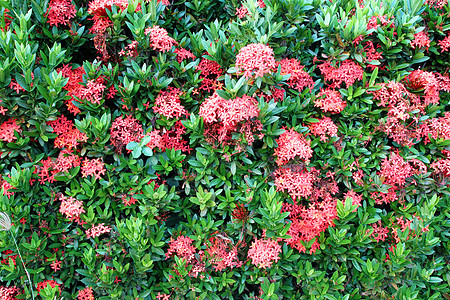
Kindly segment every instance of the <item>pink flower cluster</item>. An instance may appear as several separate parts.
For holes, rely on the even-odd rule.
[[[346,60],[339,64],[335,67],[331,65],[331,63],[327,61],[319,65],[318,67],[324,77],[324,80],[330,82],[329,87],[332,88],[336,88],[340,87],[343,82],[347,88],[352,85],[358,80],[362,80],[363,74],[363,68],[358,64],[350,60]]]
[[[200,273],[206,270],[203,262],[199,261],[195,256],[197,249],[193,244],[193,240],[191,238],[180,235],[182,236],[178,236],[174,241],[171,237],[169,244],[169,248],[166,253],[166,259],[176,256],[186,261],[186,266],[191,264],[192,268],[189,272],[189,276],[197,277]],[[200,257],[203,257],[203,253],[199,253]]]
[[[18,296],[20,294],[20,290],[18,287],[14,286],[4,287],[6,286],[0,286],[0,299],[5,300],[14,300],[18,299],[15,297]]]
[[[253,78],[262,77],[267,74],[273,71],[276,67],[273,49],[263,44],[250,44],[240,49],[236,57],[235,67],[239,73],[242,72],[246,78]]]
[[[143,129],[141,124],[131,115],[128,115],[124,118],[120,117],[116,118],[113,122],[110,130],[111,142],[117,149],[118,153],[121,153],[123,148],[131,141],[139,142],[143,135]]]
[[[79,300],[92,300],[96,299],[94,297],[93,291],[91,287],[87,287],[79,291],[77,298]]]
[[[18,139],[17,138],[14,134],[14,132],[21,133],[22,131],[21,127],[17,124],[17,120],[15,119],[11,119],[11,118],[7,121],[3,122],[0,126],[0,139],[9,143],[14,141]]]
[[[277,241],[270,239],[259,239],[255,238],[249,249],[248,254],[248,258],[252,260],[252,264],[253,264],[259,268],[265,268],[263,269],[269,268],[280,259],[279,255],[281,252],[281,247]]]
[[[346,107],[347,103],[343,100],[341,95],[339,91],[332,89],[326,88],[328,89],[321,89],[319,93],[317,94],[316,99],[314,102],[314,107],[318,107],[324,111],[325,112],[335,113],[339,113]]]
[[[103,97],[103,93],[106,88],[106,87],[103,83],[103,78],[99,77],[100,80],[95,80],[93,79],[88,81],[85,88],[81,90],[81,96],[80,98],[92,103],[93,104],[100,104],[101,101]]]
[[[450,50],[450,35],[447,35],[444,39],[439,41],[438,44],[441,48],[441,53],[446,52]]]
[[[311,172],[304,169],[302,170],[298,170],[292,167],[283,167],[276,170],[273,174],[275,178],[276,191],[287,192],[291,196],[293,200],[297,200],[302,197],[307,197],[311,195],[313,191],[313,185],[314,177]]]
[[[150,39],[150,45],[152,49],[160,52],[167,52],[171,50],[173,46],[178,45],[178,44],[174,39],[170,37],[165,29],[160,27],[156,25],[153,26],[146,29],[145,30],[145,35],[149,35]]]
[[[153,107],[153,111],[162,115],[170,119],[175,118],[179,118],[183,115],[187,116],[190,114],[186,110],[181,104],[180,97],[183,93],[180,89],[174,88],[168,88],[168,91],[160,91],[160,92],[155,101],[155,105]]]
[[[101,179],[101,175],[105,175],[106,170],[103,161],[99,158],[95,159],[91,159],[85,158],[81,167],[82,178],[86,178],[88,176],[94,176],[96,180],[97,179]]]
[[[304,163],[308,164],[313,152],[310,146],[311,141],[306,139],[303,135],[291,128],[280,135],[280,136],[277,140],[278,147],[274,151],[274,155],[277,157],[276,162],[278,166],[285,165],[290,161],[296,159],[301,159]]]
[[[412,172],[413,170],[410,164],[404,160],[405,159],[395,152],[391,152],[389,159],[388,158],[384,158],[381,163],[381,168],[378,174],[380,177],[384,178],[384,183],[392,186],[403,187],[408,177],[412,176]]]
[[[103,223],[101,223],[96,226],[94,225],[90,228],[85,231],[87,238],[92,238],[97,237],[105,233],[107,233],[111,231],[111,227],[103,225],[105,224]]]
[[[289,74],[290,76],[287,83],[290,88],[298,90],[300,93],[305,87],[311,90],[314,86],[314,82],[311,76],[307,72],[303,70],[305,66],[302,66],[298,60],[293,58],[289,59],[286,58],[281,60],[276,63],[276,68],[281,65],[281,70],[280,74],[285,75]]]
[[[332,118],[326,117],[321,118],[323,119],[319,119],[319,122],[313,123],[312,123],[308,126],[312,134],[316,136],[320,136],[320,140],[324,142],[326,142],[329,138],[337,135],[338,128],[331,119]]]
[[[327,197],[320,202],[318,201],[312,201],[308,207],[297,204],[291,204],[283,203],[283,207],[282,212],[290,212],[289,218],[292,222],[287,234],[292,237],[285,240],[288,245],[302,252],[307,251],[303,243],[307,242],[317,237],[329,227],[335,226],[333,221],[337,218],[336,201],[331,197]],[[315,252],[320,246],[316,239],[310,250],[311,254]]]
[[[190,51],[186,49],[182,48],[178,48],[174,51],[177,56],[177,60],[180,64],[183,60],[190,58],[194,60],[196,59],[195,55]]]
[[[73,221],[80,223],[80,217],[82,213],[86,213],[83,207],[83,202],[75,199],[76,198],[70,197],[66,197],[62,194],[59,198],[61,201],[59,212],[64,215],[70,220]]]
[[[428,34],[424,31],[422,31],[414,35],[414,39],[410,44],[413,49],[426,48],[428,51],[428,49],[430,46],[430,40]]]
[[[253,98],[246,95],[232,99],[227,100],[222,98],[215,93],[205,100],[200,106],[199,116],[203,117],[205,124],[205,135],[210,143],[214,143],[216,141],[221,144],[228,144],[232,143],[232,133],[240,132],[244,135],[249,145],[253,143],[254,139],[253,134],[258,131],[262,131],[262,123],[258,120],[251,120],[259,117],[259,110],[257,106],[257,101]]]

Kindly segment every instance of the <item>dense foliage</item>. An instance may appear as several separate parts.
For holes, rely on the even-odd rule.
[[[450,76],[450,7],[447,0],[328,0],[193,0],[189,2],[162,0],[0,0],[0,212],[0,299],[450,299]]]

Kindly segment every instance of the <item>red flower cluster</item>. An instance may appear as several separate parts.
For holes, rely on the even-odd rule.
[[[433,173],[437,175],[441,175],[445,177],[450,177],[450,158],[445,158],[447,159],[440,159],[433,162],[430,166],[434,171]]]
[[[381,221],[380,219],[377,223],[375,223],[371,224],[372,229],[374,230],[371,236],[378,244],[380,241],[385,241],[388,236],[389,232],[389,228],[387,227],[382,226]]]
[[[186,129],[181,121],[177,121],[169,131],[164,128],[161,130],[153,130],[145,135],[152,137],[146,146],[153,150],[153,149],[157,148],[161,151],[165,151],[167,149],[181,150],[181,151],[190,153],[191,149],[188,145],[187,141],[182,139],[182,135],[186,133]]]
[[[82,177],[85,178],[88,176],[93,176],[97,179],[101,179],[101,175],[105,175],[106,170],[104,164],[100,158],[88,160],[90,159],[86,158],[85,158],[81,167]]]
[[[297,59],[291,58],[293,59],[286,59],[281,60],[276,63],[276,68],[281,65],[281,70],[280,74],[285,75],[289,74],[290,76],[287,83],[290,88],[298,90],[300,93],[304,88],[308,88],[311,90],[314,86],[314,82],[311,76],[307,72],[303,70],[304,68]]]
[[[395,152],[391,152],[389,158],[384,158],[381,163],[381,168],[378,174],[380,177],[384,178],[384,183],[392,186],[403,187],[408,177],[412,176],[412,172],[413,170],[410,164],[404,160],[405,159]]]
[[[74,18],[76,14],[76,7],[72,4],[71,0],[50,0],[46,14],[47,19],[48,18],[47,22],[52,26],[65,25],[70,25],[70,19]]]
[[[13,265],[16,265],[16,260],[18,256],[18,254],[14,255],[10,255],[14,252],[11,250],[6,250],[2,252],[1,252],[4,257],[1,261],[0,263],[5,265],[9,265],[9,260],[11,259],[13,263]],[[1,297],[0,299],[2,299]]]
[[[218,63],[214,61],[204,58],[200,62],[196,67],[196,71],[197,70],[201,72],[200,79],[202,79],[201,85],[200,85],[199,89],[209,92],[212,92],[217,89],[221,89],[221,82],[217,81],[218,77],[222,75],[224,71]]]
[[[345,83],[347,88],[355,83],[356,80],[362,80],[363,74],[363,68],[358,64],[350,60],[346,60],[339,64],[335,67],[331,65],[331,63],[327,61],[319,65],[318,67],[323,75],[324,76],[324,80],[330,82],[329,87],[332,88],[336,88],[340,87],[342,83]]]
[[[144,33],[150,36],[150,45],[152,49],[160,52],[166,52],[170,51],[173,46],[178,45],[178,44],[174,39],[170,37],[165,29],[155,25],[155,26],[147,28]]]
[[[391,21],[391,20],[387,18],[387,15],[380,15],[376,16],[371,16],[371,17],[368,22],[367,26],[367,30],[374,29],[378,28],[381,24],[382,27],[384,27],[388,26]],[[391,28],[393,25],[394,24],[391,24]]]
[[[85,231],[87,238],[92,238],[97,237],[105,233],[107,233],[111,231],[111,228],[108,226],[104,226],[104,223],[101,223],[97,225],[98,226],[92,225],[92,228],[90,228]]]
[[[306,139],[305,137],[291,128],[280,135],[276,142],[277,142],[278,146],[274,151],[274,155],[277,156],[276,162],[278,166],[285,165],[291,160],[296,159],[300,159],[306,164],[308,164],[310,159],[312,156],[312,150],[310,146],[311,141]]]
[[[174,52],[176,53],[177,57],[177,61],[180,63],[184,60],[188,58],[190,58],[194,60],[196,59],[195,55],[190,51],[186,49],[182,48],[176,48]]]
[[[213,144],[216,142],[223,145],[233,143],[231,134],[239,132],[243,134],[249,146],[253,143],[254,139],[253,135],[257,132],[262,130],[262,125],[259,120],[255,120],[259,115],[259,110],[257,106],[257,101],[253,98],[246,95],[233,99],[225,100],[215,93],[202,103],[200,107],[199,116],[203,117],[205,124],[205,134],[207,141]]]
[[[283,167],[276,170],[273,174],[275,177],[275,183],[277,191],[287,192],[291,196],[293,200],[299,199],[301,197],[307,197],[311,195],[313,191],[313,185],[314,177],[310,171],[309,173],[306,169],[298,170],[294,167]]]
[[[81,89],[81,93],[80,98],[87,101],[92,103],[93,104],[100,104],[101,101],[103,97],[103,93],[106,88],[104,84],[104,80],[101,76],[96,80],[89,80],[86,85],[85,89]]]
[[[183,115],[189,116],[189,114],[181,104],[180,97],[183,93],[180,89],[176,88],[168,88],[168,91],[160,91],[160,92],[155,101],[155,105],[153,107],[154,112],[162,115],[170,119],[173,118],[179,118]]]
[[[302,252],[306,252],[306,249],[302,242],[308,242],[314,238],[319,236],[321,232],[325,231],[330,226],[335,226],[333,220],[337,218],[336,201],[331,197],[327,197],[320,202],[316,201],[311,202],[308,208],[301,205],[283,203],[283,207],[282,212],[290,212],[289,218],[290,218],[292,222],[287,234],[291,236],[291,238],[286,239],[286,243],[290,246]],[[319,248],[319,244],[316,239],[309,252],[312,254]]]
[[[240,19],[244,18],[246,16],[251,16],[251,15],[247,8],[242,5],[240,6],[242,7],[236,8],[236,10],[235,15]]]
[[[281,252],[281,247],[278,242],[271,239],[259,239],[255,238],[249,249],[248,254],[248,258],[252,260],[252,264],[253,264],[259,268],[265,268],[263,269],[269,268],[280,259],[279,255]]]
[[[36,288],[38,291],[39,292],[43,289],[47,287],[49,285],[53,288],[58,285],[59,295],[61,295],[61,284],[59,284],[54,280],[45,280],[43,281],[38,283]]]
[[[217,272],[222,271],[228,267],[232,269],[235,267],[239,267],[244,263],[239,261],[237,254],[238,254],[237,247],[232,245],[230,240],[222,238],[217,237],[213,237],[209,239],[209,243],[205,249],[205,253],[209,257],[209,261]]]
[[[312,134],[316,136],[320,136],[320,140],[324,142],[326,142],[329,138],[337,135],[338,128],[329,117],[322,117],[324,118],[318,120],[320,122],[312,123],[308,126]]]
[[[20,290],[18,287],[14,286],[4,287],[6,286],[0,286],[0,299],[5,300],[14,300],[18,299],[15,297],[18,296],[20,294]]]
[[[14,134],[14,132],[21,133],[22,131],[21,127],[17,124],[16,119],[11,119],[11,118],[7,121],[6,121],[0,125],[0,139],[9,143],[14,141],[18,139],[17,138]]]
[[[430,46],[430,40],[428,34],[424,31],[422,31],[414,35],[414,40],[411,41],[411,44],[410,44],[413,49],[426,48],[428,51],[428,49]]]
[[[78,296],[78,300],[92,300],[96,299],[94,297],[93,291],[91,287],[87,287],[82,290],[79,291]]]
[[[70,197],[66,197],[62,194],[59,198],[61,201],[59,212],[64,215],[70,220],[75,222],[80,223],[80,217],[82,213],[86,213],[83,207],[83,202],[75,199],[76,198]]]
[[[48,123],[53,129],[54,133],[58,134],[54,142],[55,147],[60,148],[65,148],[69,150],[76,148],[79,144],[87,141],[88,139],[87,135],[81,132],[73,125],[72,121],[70,121],[62,114],[57,120],[48,122]]]
[[[176,255],[177,256],[186,260],[188,263],[193,261],[195,258],[195,254],[197,250],[195,246],[192,245],[193,241],[191,238],[187,237],[181,235],[176,238],[178,239],[173,240],[172,237],[169,243],[169,248],[165,254],[166,258],[167,259]]]
[[[110,12],[113,5],[117,6],[119,11],[126,9],[128,6],[128,0],[94,0],[89,3],[88,12],[89,14],[93,15],[93,19],[94,23],[90,30],[91,33],[96,33],[100,35],[104,34],[107,28],[113,25],[112,21],[108,17],[106,12],[107,8]]]
[[[430,8],[439,9],[437,10],[442,10],[448,4],[448,0],[425,0],[425,4],[428,4]]]
[[[3,195],[7,196],[8,198],[8,199],[12,196],[13,196],[15,192],[14,191],[10,191],[16,189],[16,187],[14,187],[9,183],[5,180],[1,180],[0,183],[1,181],[0,189],[3,189]]]
[[[200,260],[199,262],[195,256],[197,250],[195,246],[191,244],[194,242],[191,238],[180,235],[176,240],[171,239],[169,243],[169,248],[165,254],[167,259],[171,257],[176,256],[186,261],[186,266],[191,264],[192,268],[188,275],[193,277],[197,277],[199,273],[204,272],[205,268],[204,264]],[[202,258],[204,253],[199,253]]]
[[[342,98],[340,92],[333,89],[321,89],[319,93],[317,94],[314,106],[318,107],[324,111],[324,112],[337,113],[341,112],[346,106],[347,104]]]
[[[75,115],[81,112],[80,109],[73,104],[72,101],[79,101],[74,97],[82,98],[84,87],[79,83],[83,82],[83,76],[85,72],[82,66],[72,70],[72,67],[69,65],[62,65],[64,66],[56,70],[62,73],[62,76],[69,79],[68,83],[64,86],[64,90],[68,91],[67,95],[71,97],[71,99],[65,102],[67,107],[69,111]]]
[[[441,53],[446,52],[450,50],[450,35],[447,35],[444,39],[438,42],[438,44],[441,48]]]
[[[133,141],[138,142],[143,136],[143,129],[141,124],[131,115],[127,115],[124,119],[121,117],[116,118],[113,122],[110,130],[111,142],[117,149],[117,153],[121,153],[123,148],[130,142]]]
[[[75,167],[80,166],[81,162],[81,160],[79,156],[66,149],[63,149],[59,154],[59,155],[56,162],[53,167],[57,172],[66,172]]]
[[[240,49],[236,57],[236,61],[235,66],[238,72],[242,72],[246,78],[251,78],[262,77],[266,74],[271,72],[275,69],[276,65],[273,49],[263,44],[250,44]]]

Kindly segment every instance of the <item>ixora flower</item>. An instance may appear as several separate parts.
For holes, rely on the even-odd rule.
[[[49,3],[48,9],[46,14],[48,18],[47,23],[53,26],[64,25],[70,25],[70,20],[76,16],[76,9],[70,0],[51,0]]]
[[[241,49],[240,50],[236,57],[236,61],[235,65],[238,71],[239,72],[243,72],[246,78],[251,78],[262,77],[266,74],[271,72],[275,69],[276,65],[273,49],[266,45],[259,43],[254,43],[246,46]]]
[[[144,33],[150,37],[150,45],[152,49],[160,52],[167,52],[171,50],[173,45],[174,46],[179,44],[172,38],[168,35],[168,33],[165,29],[155,25],[155,26],[145,29]]]
[[[276,263],[280,258],[278,255],[281,251],[281,247],[278,242],[271,239],[259,239],[255,238],[255,240],[250,247],[248,254],[248,258],[252,260],[252,263],[259,268],[263,268],[265,269],[271,267],[274,262]]]

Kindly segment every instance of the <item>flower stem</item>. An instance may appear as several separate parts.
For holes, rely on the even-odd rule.
[[[35,299],[32,285],[30,275],[26,267],[25,266],[24,261],[22,257],[18,246],[16,242],[16,240],[12,232],[10,231],[8,232],[10,232],[15,245],[17,250],[23,266],[27,276],[33,300]]]

